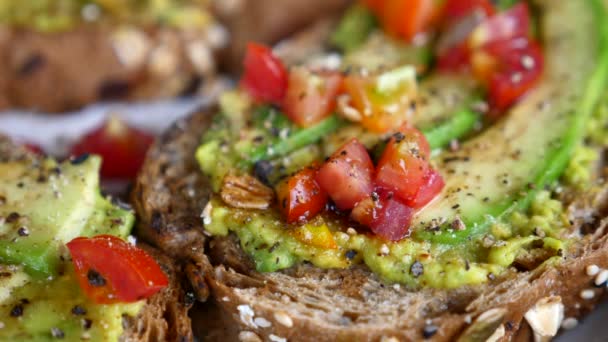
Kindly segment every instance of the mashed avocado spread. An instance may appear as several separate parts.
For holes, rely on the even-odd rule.
[[[99,176],[100,158],[94,155],[60,163],[52,159],[20,160],[0,162],[0,341],[45,341],[60,338],[67,340],[117,341],[123,332],[123,315],[136,316],[143,305],[143,301],[127,304],[100,305],[93,302],[83,293],[78,283],[65,243],[76,237],[109,234],[126,238],[130,232],[134,219],[133,212],[117,207],[99,193]]]
[[[68,30],[81,23],[90,23],[100,21],[106,21],[140,25],[165,25],[178,28],[200,28],[205,27],[212,22],[211,14],[202,9],[208,4],[207,0],[61,0],[32,0],[24,1],[2,0],[0,4],[0,25],[5,24],[34,29],[43,32],[52,32]]]
[[[203,137],[196,156],[203,173],[210,179],[214,192],[202,215],[206,231],[215,236],[235,235],[260,272],[273,272],[306,262],[321,268],[344,268],[363,263],[382,279],[415,287],[451,288],[479,284],[518,270],[530,270],[567,255],[575,235],[567,214],[567,202],[561,194],[580,196],[597,186],[598,174],[594,167],[608,136],[606,121],[608,109],[605,101],[598,106],[606,76],[605,47],[585,45],[581,37],[589,35],[604,41],[606,33],[583,21],[594,22],[594,12],[588,3],[546,1],[542,7],[541,24],[545,35],[546,73],[540,85],[497,122],[484,126],[476,115],[458,116],[467,110],[454,112],[432,96],[419,103],[426,112],[448,112],[451,116],[433,121],[439,136],[459,130],[469,133],[457,136],[463,145],[441,145],[421,127],[434,150],[431,162],[442,174],[447,184],[442,194],[416,214],[414,230],[410,236],[395,242],[382,239],[330,204],[322,212],[304,222],[288,224],[276,201],[267,208],[254,208],[258,203],[233,204],[231,198],[252,183],[233,181],[240,189],[225,189],[225,178],[254,177],[271,187],[284,178],[315,163],[326,163],[339,135],[349,131],[359,139],[373,158],[377,158],[376,151],[385,149],[386,137],[371,133],[352,123],[339,122],[333,127],[332,116],[310,128],[298,128],[276,109],[262,109],[240,92],[227,93],[221,99],[221,111]],[[356,44],[346,44],[349,55],[357,52],[357,46],[365,46],[365,39],[357,39]],[[304,130],[312,138],[306,146],[300,145]],[[420,92],[424,93],[425,83],[432,75],[420,81]],[[434,87],[429,93],[438,94],[442,88]],[[266,192],[255,189],[254,194],[268,196]],[[571,12],[587,19],[572,18]]]

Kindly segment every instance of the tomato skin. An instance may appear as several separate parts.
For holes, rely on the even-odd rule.
[[[117,237],[109,235],[101,235],[92,238],[78,237],[67,243],[81,288],[88,297],[98,304],[106,304],[122,302],[134,302],[151,296],[169,284],[168,279],[154,259],[144,251],[132,245]],[[98,275],[92,279],[91,279],[91,275]]]
[[[335,203],[338,208],[342,210],[350,210],[360,201],[367,197],[373,190],[372,178],[374,170],[372,161],[365,147],[355,138],[354,138],[336,151],[320,168],[316,178],[317,182]]]
[[[500,70],[491,76],[489,86],[489,99],[490,107],[496,111],[503,111],[508,108],[522,96],[532,88],[542,76],[544,65],[544,58],[540,47],[537,43],[527,40],[525,37],[526,44],[509,44],[497,42],[488,47],[488,49],[507,50],[494,53],[503,54]],[[523,61],[527,58],[527,62]]]
[[[121,119],[115,116],[112,116],[100,126],[81,137],[79,141],[72,146],[70,152],[71,156],[79,156],[87,153],[100,155],[103,159],[101,170],[102,178],[132,179],[136,176],[145,159],[146,152],[152,144],[155,137],[151,134],[130,126]]]
[[[413,113],[412,102],[412,96],[410,92],[409,85],[405,85],[394,91],[389,94],[381,95],[376,90],[376,79],[372,77],[364,77],[356,75],[352,75],[345,78],[344,83],[345,91],[351,96],[352,104],[362,115],[361,125],[372,132],[379,133],[386,133],[392,131],[406,123]]]
[[[312,126],[330,115],[334,109],[336,104],[336,98],[342,86],[342,76],[338,73],[314,74],[303,67],[296,67],[290,70],[289,75],[288,88],[284,103],[285,114],[294,122],[298,125],[304,127]]]
[[[280,208],[284,215],[288,223],[292,223],[307,220],[323,210],[328,200],[328,196],[320,187],[315,179],[317,175],[317,169],[310,167],[302,170],[277,185],[277,196]]]
[[[441,175],[437,171],[433,169],[429,169],[424,177],[424,181],[423,186],[420,187],[414,199],[410,205],[415,209],[421,209],[429,203],[441,192],[445,185],[445,183]]]
[[[418,34],[428,31],[436,25],[441,16],[442,4],[436,0],[384,0],[372,5],[372,8],[376,8],[381,23],[385,31],[395,36],[400,37],[408,41],[412,41]]]
[[[38,155],[45,155],[45,152],[44,149],[39,145],[31,142],[27,142],[22,144],[23,148],[32,153]]]
[[[425,176],[430,168],[428,161],[430,150],[428,143],[421,132],[413,128],[407,128],[400,131],[401,136],[391,138],[384,151],[377,166],[375,179],[378,186],[388,191],[393,191],[395,195],[405,201],[410,206],[415,200],[419,190],[425,183]]]
[[[257,102],[281,105],[284,99],[287,90],[288,78],[286,69],[282,61],[273,55],[272,50],[264,45],[249,42],[244,61],[244,75],[241,81],[241,85],[250,95]]]
[[[530,15],[528,7],[525,2],[521,2],[508,10],[489,18],[483,22],[474,30],[469,38],[469,47],[472,49],[480,48],[489,43],[508,40],[528,36],[530,31]]]
[[[496,11],[493,4],[487,0],[447,0],[444,9],[444,17],[447,22],[451,22],[462,18],[470,14],[475,11],[481,11],[484,15],[488,17],[493,15]]]
[[[438,70],[442,72],[463,71],[469,68],[471,52],[466,43],[467,42],[463,42],[458,45],[448,50],[443,54],[438,56],[437,61],[437,66]]]

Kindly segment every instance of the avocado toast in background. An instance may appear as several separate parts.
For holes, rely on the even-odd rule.
[[[225,60],[241,60],[243,42],[253,39],[269,43],[273,43],[317,18],[343,7],[349,0],[338,0],[309,2],[303,7],[299,1],[287,0],[262,2],[249,0],[235,2],[203,0],[118,1],[114,0],[6,1],[0,3],[0,81],[0,110],[19,108],[48,112],[60,112],[73,110],[98,101],[111,100],[144,100],[175,97],[215,88],[217,84],[219,64]],[[231,35],[236,43],[229,43]],[[215,11],[222,21],[216,19]],[[265,15],[272,15],[269,21]]]
[[[0,136],[0,218],[1,238],[0,267],[2,275],[0,282],[0,313],[2,325],[0,341],[43,341],[57,339],[72,341],[86,340],[103,341],[122,340],[135,341],[192,340],[191,325],[187,313],[190,303],[185,303],[187,295],[180,285],[179,266],[157,250],[145,245],[138,245],[158,262],[169,283],[139,299],[119,300],[109,304],[97,304],[101,297],[89,297],[91,289],[104,291],[114,280],[102,272],[91,272],[92,266],[86,275],[91,286],[83,291],[79,285],[79,273],[74,270],[68,248],[72,251],[87,252],[86,248],[77,248],[70,242],[67,249],[65,243],[79,236],[95,236],[107,234],[127,238],[135,218],[131,211],[113,204],[99,194],[98,176],[99,158],[92,156],[62,163],[33,154],[11,143],[7,138]],[[90,250],[113,268],[124,270],[114,255],[98,248]],[[119,245],[128,245],[117,237],[110,241]],[[137,271],[145,274],[146,266],[142,263]],[[134,285],[126,277],[122,280],[130,286]],[[85,244],[93,239],[74,240]]]
[[[346,87],[332,92],[334,56],[316,56],[304,66],[290,64],[289,79],[274,71],[262,84],[248,68],[257,58],[246,58],[242,90],[224,95],[217,115],[199,114],[176,124],[152,149],[131,197],[141,218],[138,233],[177,259],[184,260],[186,273],[200,300],[211,299],[224,323],[220,333],[243,340],[466,340],[551,339],[562,325],[572,327],[582,315],[590,311],[605,292],[608,258],[605,224],[607,205],[604,162],[606,145],[605,104],[597,108],[608,74],[605,9],[600,0],[575,2],[532,1],[538,15],[537,37],[525,27],[513,49],[531,48],[517,58],[517,70],[510,69],[495,45],[466,51],[465,64],[470,62],[476,76],[471,87],[444,81],[448,77],[434,72],[416,81],[427,65],[416,51],[425,43],[402,46],[395,61],[382,49],[382,65],[370,66],[375,47],[357,59],[357,49],[372,44],[370,33],[338,62]],[[352,81],[368,73],[375,77],[371,91],[406,114],[406,118],[382,115],[373,99],[369,115],[357,103]],[[423,185],[413,183],[414,170],[394,183],[383,178],[395,149],[405,162],[420,166]],[[502,66],[513,84],[530,83],[523,98],[518,89],[501,93],[500,74],[488,78],[475,62],[485,57]],[[489,38],[475,35],[477,27],[499,23],[508,14],[518,20],[523,7],[518,4],[498,14],[486,12],[488,18],[474,23],[471,45]],[[319,111],[314,105],[300,112],[297,105],[317,94],[316,102],[329,103],[337,94],[348,95]],[[460,67],[463,60],[451,60],[439,50],[433,52],[440,67]],[[264,48],[251,45],[258,58],[274,66],[282,64]],[[313,86],[289,94],[295,79],[309,79],[312,72]],[[373,179],[373,193],[349,202],[350,196],[370,187],[360,181]],[[344,175],[334,166],[345,164],[355,171]],[[421,130],[425,139],[412,127],[402,128],[403,120]],[[542,57],[534,46],[535,38],[542,42]],[[276,91],[283,82],[289,84],[285,94]],[[460,41],[451,41],[447,48],[461,48]],[[324,71],[310,71],[321,61]],[[487,96],[475,90],[486,86]],[[391,22],[379,14],[383,26]],[[371,209],[358,211],[365,202]],[[412,33],[398,29],[398,36]],[[331,177],[324,179],[329,166]]]

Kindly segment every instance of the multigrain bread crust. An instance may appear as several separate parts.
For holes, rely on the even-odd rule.
[[[325,270],[305,265],[281,272],[260,274],[256,272],[234,238],[217,238],[206,236],[200,215],[209,195],[207,182],[198,168],[193,156],[201,135],[209,125],[211,115],[198,113],[175,124],[152,148],[132,194],[133,203],[140,218],[138,229],[140,236],[182,262],[199,300],[210,298],[206,315],[194,322],[195,328],[211,340],[277,341],[283,338],[292,341],[410,341],[426,339],[433,341],[484,341],[492,336],[497,340],[529,341],[532,337],[532,330],[523,316],[533,308],[545,313],[537,323],[546,318],[546,323],[537,325],[537,329],[549,329],[565,321],[570,326],[594,308],[604,295],[604,286],[593,286],[596,276],[587,274],[587,266],[595,265],[601,269],[608,269],[608,188],[594,192],[573,202],[568,210],[581,239],[555,264],[530,271],[512,271],[481,286],[468,286],[453,290],[420,289],[415,291],[384,283],[363,266],[344,270]],[[564,308],[564,321],[560,319],[560,302]],[[218,330],[218,316],[222,322]]]
[[[155,248],[145,244],[137,244],[155,258],[170,281],[169,286],[148,299],[137,317],[123,317],[123,324],[124,332],[120,339],[122,341],[136,342],[157,341],[189,341],[193,340],[191,320],[188,315],[192,302],[183,287],[185,281],[181,278],[183,274],[179,264]],[[37,157],[20,147],[16,146],[7,138],[0,134],[0,162],[12,160],[25,160],[34,161]]]
[[[216,74],[214,55],[223,44],[225,38],[193,32],[158,27],[114,26],[86,24],[69,31],[53,33],[42,33],[30,30],[0,26],[0,110],[11,108],[25,108],[47,112],[58,112],[76,109],[90,103],[106,100],[137,100],[172,97],[193,92],[213,86]]]

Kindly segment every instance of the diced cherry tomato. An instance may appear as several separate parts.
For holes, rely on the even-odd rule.
[[[544,66],[544,59],[540,46],[536,43],[525,38],[521,38],[517,40],[509,42],[497,42],[487,45],[484,49],[488,54],[501,56],[498,68],[490,77],[489,88],[489,103],[494,112],[501,113],[510,106],[533,87],[537,82],[541,78]]]
[[[495,9],[491,1],[487,0],[447,0],[444,9],[444,19],[448,22],[460,19],[469,15],[473,12],[478,11],[482,14],[487,17],[494,15]]]
[[[97,128],[83,136],[75,145],[73,145],[70,152],[72,156],[78,156],[87,153],[102,155],[103,160],[101,171],[102,178],[112,178],[131,179],[135,177],[144,162],[145,156],[148,149],[154,141],[154,137],[148,133],[130,126],[121,119],[115,116],[111,116],[107,121]]]
[[[417,35],[431,29],[440,19],[443,6],[442,1],[432,0],[384,0],[380,1],[366,1],[371,9],[375,11],[385,31],[391,34],[404,39],[410,41]]]
[[[374,194],[375,198],[369,197],[357,204],[351,213],[351,218],[368,227],[377,235],[389,241],[398,241],[409,235],[409,229],[414,212],[414,209],[409,206],[402,200],[391,193],[386,191],[379,191]]]
[[[277,196],[280,208],[284,215],[288,223],[292,223],[309,219],[324,209],[328,199],[326,192],[323,191],[315,179],[317,175],[317,170],[313,167],[309,167],[302,170],[277,185]]]
[[[445,185],[445,183],[441,175],[437,171],[433,169],[429,169],[424,177],[423,184],[418,190],[416,196],[412,202],[411,201],[411,206],[416,209],[419,209],[425,206],[433,200],[441,191]]]
[[[294,122],[300,126],[307,127],[317,123],[331,114],[335,107],[336,102],[336,98],[342,86],[342,76],[338,73],[314,73],[303,67],[297,67],[290,70],[289,75],[288,88],[284,103],[284,109],[287,116]]]
[[[525,2],[521,2],[508,10],[500,13],[482,22],[471,34],[469,41],[469,47],[472,49],[480,48],[489,43],[499,41],[505,41],[521,37],[525,37],[529,36],[530,30],[530,15],[528,7]]]
[[[78,237],[67,243],[80,285],[86,295],[96,303],[103,304],[122,302],[133,302],[150,297],[168,285],[168,279],[154,259],[143,250],[132,245],[117,237],[109,235],[101,235],[92,238]]]
[[[465,42],[461,42],[460,44],[447,50],[446,52],[442,54],[437,56],[437,68],[441,71],[445,72],[452,71],[462,71],[468,69],[470,66],[470,50]]]
[[[249,43],[247,49],[244,62],[244,75],[241,81],[242,86],[252,97],[256,101],[265,103],[269,102],[277,105],[281,105],[284,99],[287,90],[288,78],[286,69],[282,61],[272,54],[272,50],[266,46],[254,43]]]
[[[385,0],[363,0],[363,3],[373,12],[378,15],[380,12],[381,14],[382,7]]]
[[[422,133],[413,128],[405,128],[399,133],[392,137],[385,149],[377,166],[376,175],[376,185],[388,191],[393,191],[395,195],[411,205],[415,200],[420,188],[425,185],[425,177],[430,167],[428,160],[430,149],[427,141]]]
[[[398,198],[389,196],[385,199],[381,199],[381,205],[377,210],[376,216],[372,221],[369,227],[375,234],[389,241],[398,241],[408,236],[412,218],[414,214],[414,210]]]
[[[367,197],[373,191],[372,177],[374,170],[372,161],[365,147],[355,138],[354,138],[339,149],[323,164],[318,173],[316,179],[321,188],[326,191],[339,209],[344,210],[350,210],[360,201]]]
[[[416,86],[408,82],[403,82],[398,88],[388,92],[380,92],[377,88],[377,77],[365,77],[357,75],[352,75],[345,78],[344,86],[346,91],[351,97],[352,104],[362,115],[361,125],[371,131],[377,133],[384,133],[392,131],[406,123],[415,110],[412,106]]]
[[[312,222],[308,224],[296,227],[291,233],[298,240],[310,246],[317,247],[324,249],[337,249],[338,247],[332,234],[327,225],[321,219],[316,222]]]

